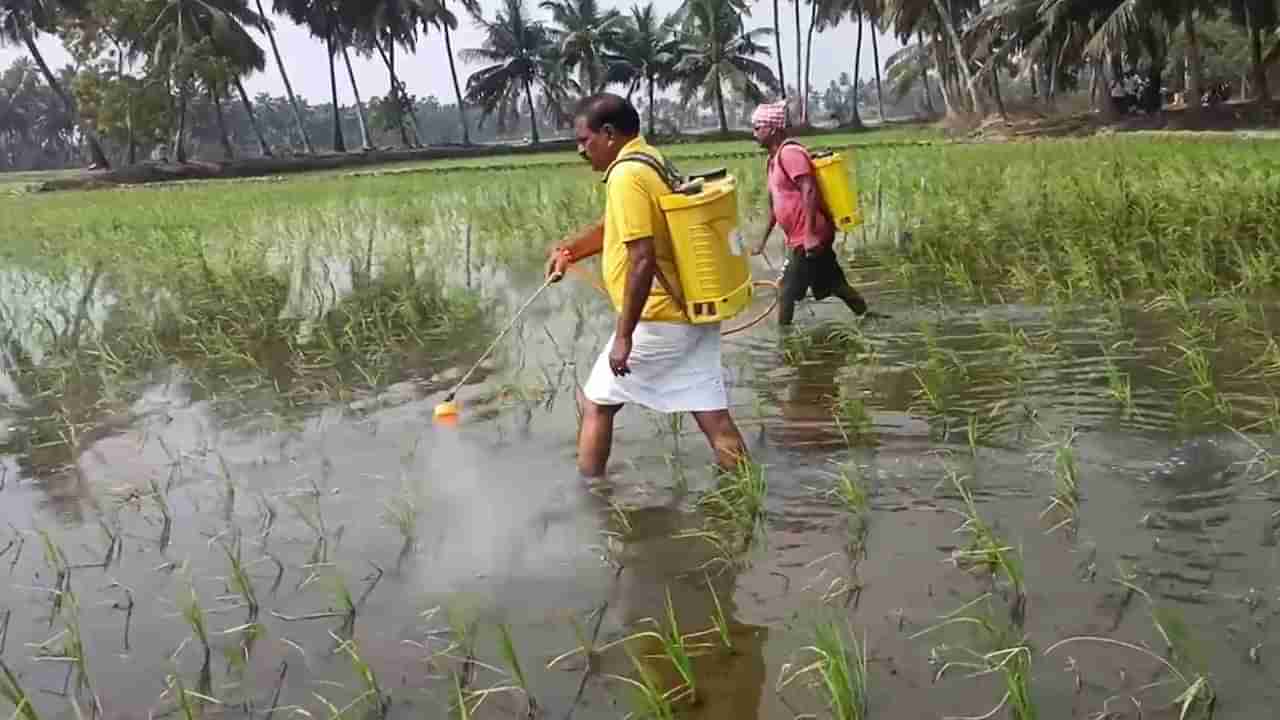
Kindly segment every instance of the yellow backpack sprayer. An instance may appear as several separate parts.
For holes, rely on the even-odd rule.
[[[753,289],[747,248],[738,226],[737,183],[723,168],[683,177],[669,164],[642,153],[631,153],[617,159],[611,169],[624,162],[638,162],[652,168],[671,189],[670,193],[659,198],[659,205],[667,222],[672,242],[679,283],[679,289],[659,271],[659,281],[680,305],[689,322],[696,324],[717,323],[736,316],[752,303]]]
[[[851,181],[842,153],[828,150],[810,151],[797,141],[788,139],[780,147],[791,145],[804,149],[809,156],[814,168],[820,195],[832,221],[837,229],[842,232],[848,232],[863,223],[855,183]]]

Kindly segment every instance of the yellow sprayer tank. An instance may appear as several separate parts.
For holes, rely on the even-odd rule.
[[[713,323],[729,319],[750,305],[752,298],[752,283],[747,249],[738,227],[736,180],[731,176],[722,176],[715,179],[695,182],[692,188],[664,195],[659,201],[671,234],[679,277],[688,316],[693,324]]]
[[[842,154],[837,152],[826,151],[813,153],[812,159],[816,172],[820,192],[830,212],[837,229],[846,232],[862,224],[863,220],[861,215],[855,183],[851,182]]]

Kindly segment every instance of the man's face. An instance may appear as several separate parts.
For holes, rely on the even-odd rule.
[[[592,130],[589,126],[586,117],[580,116],[575,119],[575,134],[577,142],[579,155],[589,162],[592,168],[599,172],[604,172],[616,158],[622,145],[619,136],[612,125],[606,123],[598,130]]]
[[[767,124],[753,123],[752,134],[759,145],[767,148],[777,129]]]

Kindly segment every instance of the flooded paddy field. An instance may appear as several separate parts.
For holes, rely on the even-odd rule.
[[[457,424],[433,423],[432,409],[538,284],[546,247],[600,210],[599,179],[585,169],[477,171],[196,185],[3,200],[0,284],[0,692],[21,717],[450,717],[929,718],[1268,718],[1280,696],[1280,470],[1275,228],[1280,150],[1266,143],[1099,140],[1010,146],[864,149],[856,161],[866,225],[839,245],[850,278],[885,319],[854,322],[840,304],[804,302],[787,334],[768,321],[724,339],[733,413],[749,442],[755,466],[722,480],[694,423],[629,408],[620,415],[609,479],[587,486],[575,476],[576,389],[611,331],[613,315],[586,275],[546,291],[461,392]],[[762,231],[762,160],[732,159],[747,237]],[[756,275],[771,280],[778,270],[758,257]]]

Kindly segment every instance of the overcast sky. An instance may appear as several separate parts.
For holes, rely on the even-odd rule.
[[[328,103],[330,94],[324,43],[282,16],[273,16],[276,34],[294,90],[313,104]],[[397,54],[397,71],[411,93],[420,97],[435,95],[443,104],[455,101],[442,37],[437,33],[422,38],[416,56]],[[817,90],[825,87],[842,72],[852,73],[857,27],[848,21],[821,34],[815,32],[812,54],[812,85]],[[364,58],[353,55],[352,60],[362,99],[386,94],[390,79],[379,57]],[[795,86],[795,12],[793,3],[783,0],[779,3],[784,67],[789,86]],[[267,68],[247,78],[245,84],[251,96],[263,92],[282,97],[285,90],[264,34],[260,42],[268,55]],[[484,35],[469,16],[461,14],[459,30],[450,35],[455,50],[480,46]],[[59,68],[71,61],[55,37],[45,35],[38,44],[52,67]],[[746,21],[749,28],[772,26],[772,2],[755,0]],[[863,49],[862,78],[874,78],[868,26]],[[881,35],[879,45],[881,66],[900,45],[894,38]],[[339,65],[339,97],[342,104],[352,103],[351,90],[343,67]],[[0,67],[4,67],[26,52],[17,46],[0,47]],[[633,0],[601,0],[602,7],[627,10],[634,4]],[[653,0],[658,10],[664,13],[674,10],[682,0]],[[491,18],[502,0],[480,0],[486,17]],[[549,21],[549,13],[538,8],[536,0],[526,0],[526,7],[537,17]],[[466,77],[477,67],[458,62],[459,81],[465,90]],[[802,32],[807,32],[808,4],[802,7]],[[776,68],[771,37],[769,65]]]

